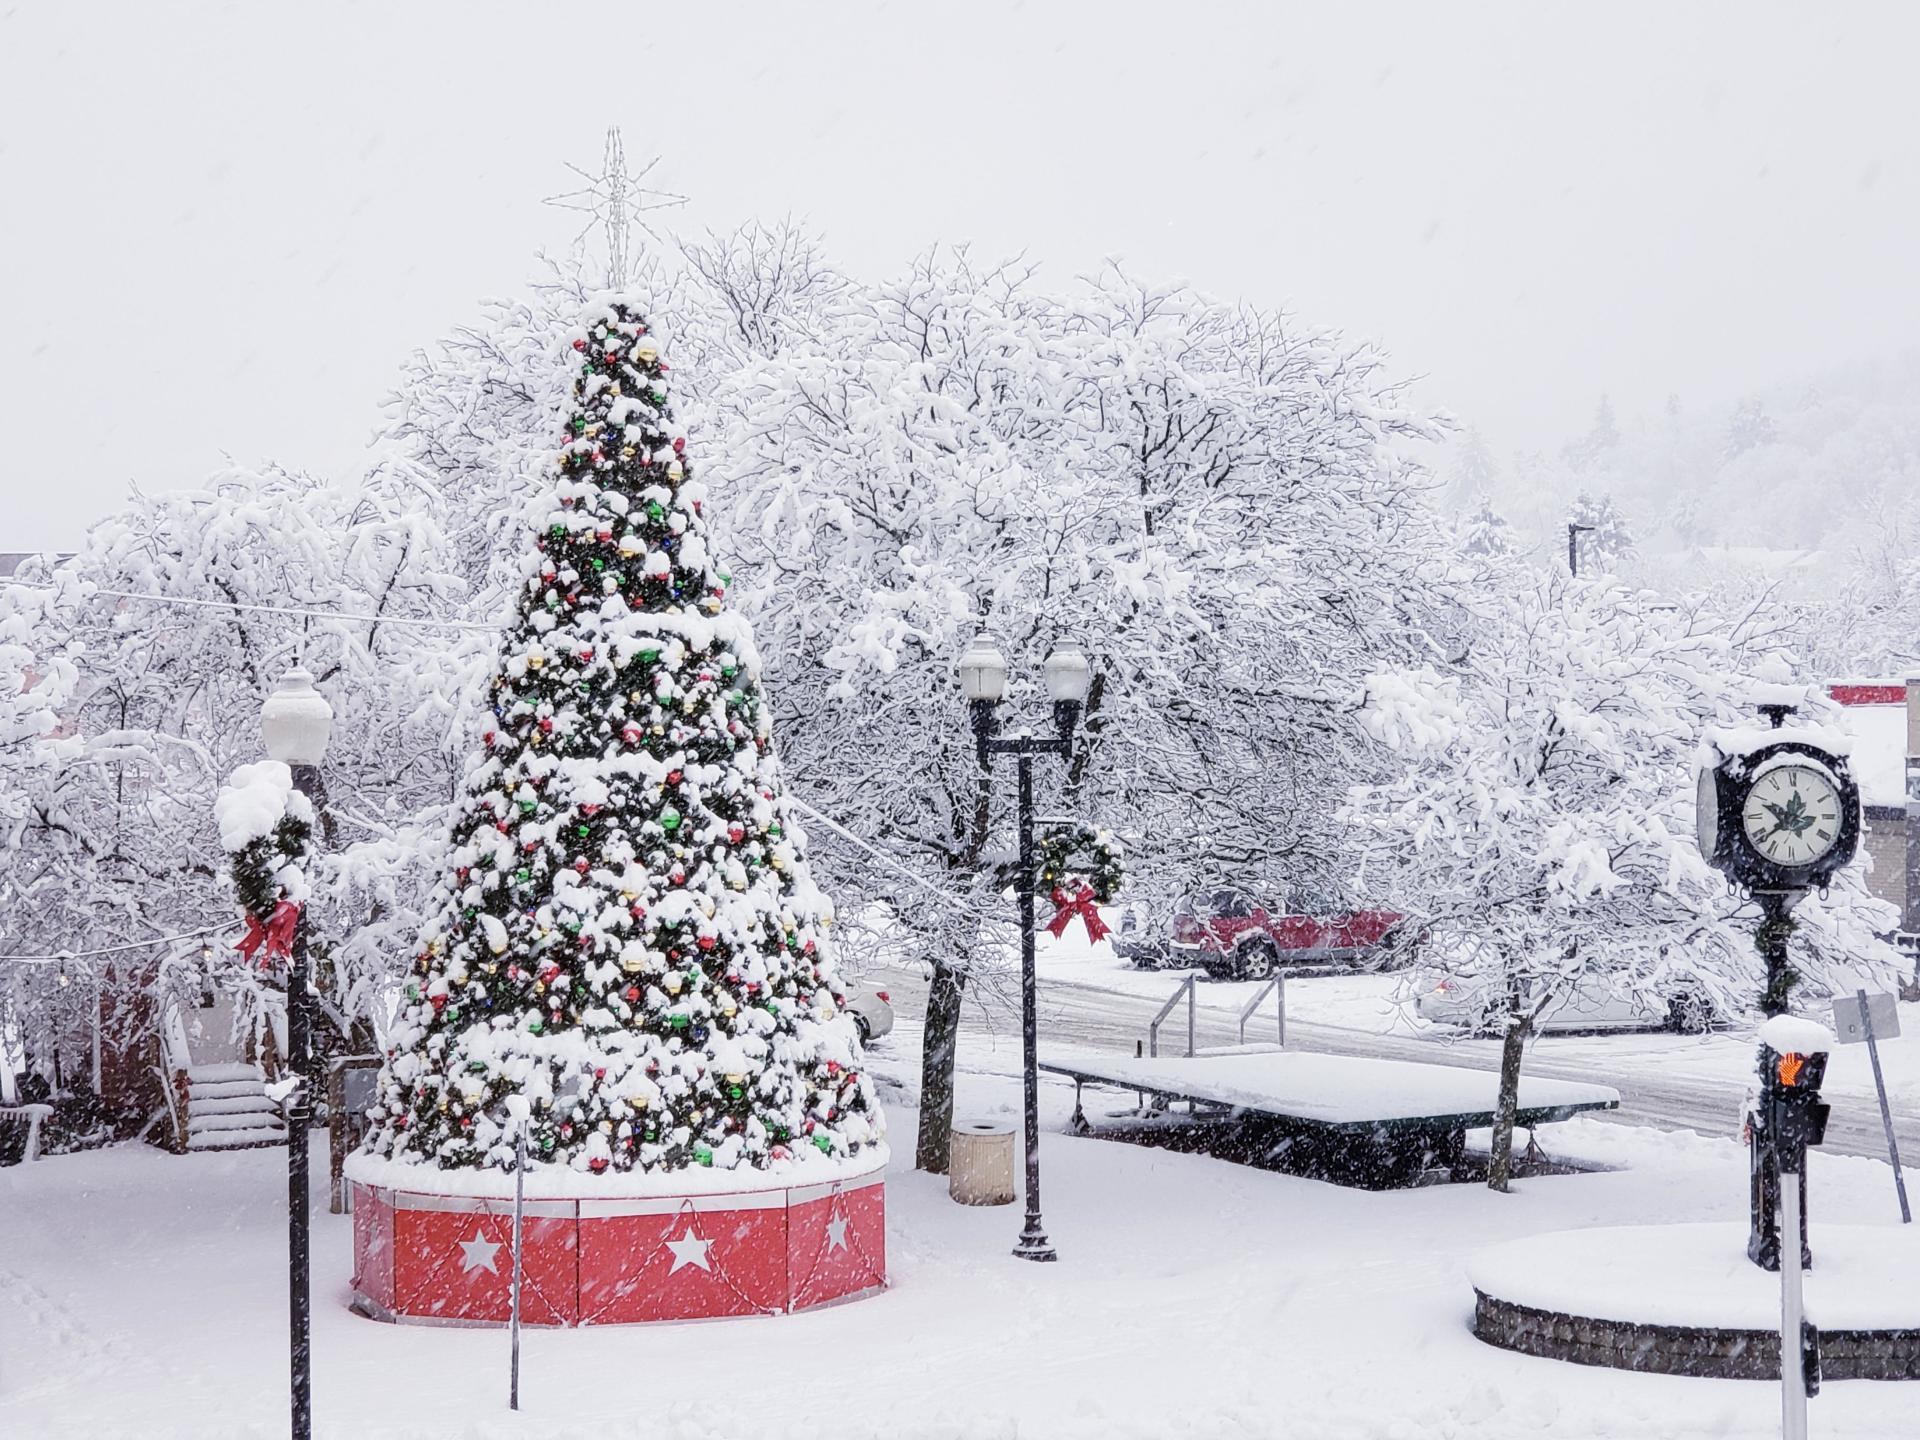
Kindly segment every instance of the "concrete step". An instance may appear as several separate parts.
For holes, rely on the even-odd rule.
[[[196,1103],[205,1100],[257,1097],[264,1093],[264,1081],[257,1076],[248,1080],[190,1082],[188,1089],[190,1101]]]
[[[270,1128],[283,1131],[284,1127],[277,1113],[270,1108],[263,1106],[251,1111],[205,1115],[190,1112],[188,1126],[190,1136],[202,1133]]]
[[[255,1128],[197,1133],[190,1136],[187,1147],[189,1151],[229,1150],[284,1145],[286,1141],[286,1132],[282,1129]]]
[[[186,1073],[190,1082],[208,1082],[242,1080],[260,1081],[264,1075],[258,1066],[244,1063],[227,1063],[187,1067]]]
[[[259,1086],[254,1086],[249,1093],[209,1097],[196,1093],[190,1097],[188,1110],[190,1116],[248,1113],[259,1111],[274,1112],[276,1108]]]

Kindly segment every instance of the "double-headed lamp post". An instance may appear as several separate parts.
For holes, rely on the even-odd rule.
[[[287,983],[287,1064],[295,1084],[288,1101],[290,1360],[293,1440],[309,1440],[311,1433],[311,1321],[309,1273],[308,1134],[312,1106],[309,1047],[307,918],[304,905],[295,926]],[[330,704],[314,687],[312,675],[298,666],[283,673],[262,705],[261,733],[269,758],[289,764],[294,787],[312,803],[316,798],[320,765],[330,738],[333,716]]]
[[[1037,739],[1025,730],[1009,739],[997,739],[998,707],[1006,695],[1008,664],[989,636],[978,635],[960,660],[961,687],[969,703],[979,762],[984,769],[998,753],[1017,757],[1019,854],[1017,885],[1022,947],[1022,1006],[1026,1222],[1013,1254],[1031,1261],[1054,1261],[1058,1255],[1046,1236],[1041,1217],[1036,1036],[1035,915],[1036,861],[1034,835],[1032,761],[1036,755],[1068,756],[1088,689],[1091,668],[1078,643],[1058,642],[1042,664],[1053,709],[1056,738]]]

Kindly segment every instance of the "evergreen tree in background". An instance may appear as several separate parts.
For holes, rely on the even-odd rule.
[[[552,503],[532,541],[524,591],[492,684],[493,725],[467,776],[449,858],[392,1038],[368,1149],[451,1168],[513,1165],[508,1097],[528,1098],[530,1155],[587,1172],[771,1166],[802,1151],[846,1156],[880,1140],[881,1119],[826,941],[831,909],[811,883],[778,772],[750,628],[722,606],[727,581],[708,552],[702,497],[668,406],[661,341],[626,303],[604,301],[571,342],[581,358]]]
[[[1516,546],[1511,526],[1494,508],[1488,495],[1483,491],[1477,494],[1470,510],[1457,524],[1456,533],[1461,552],[1475,556],[1508,556],[1515,552]]]
[[[1614,571],[1623,560],[1636,554],[1636,546],[1625,519],[1610,495],[1583,491],[1576,496],[1568,518],[1570,523],[1588,528],[1577,535],[1581,575]]]

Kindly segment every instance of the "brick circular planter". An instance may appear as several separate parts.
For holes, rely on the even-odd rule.
[[[688,1193],[670,1193],[650,1176],[628,1185],[569,1176],[546,1189],[530,1183],[523,1218],[523,1324],[551,1326],[636,1323],[792,1312],[875,1293],[886,1287],[884,1153],[864,1153],[848,1167],[814,1166],[783,1176],[699,1172],[677,1177]],[[355,1311],[379,1320],[460,1325],[504,1324],[509,1318],[513,1178],[493,1172],[448,1172],[355,1156],[346,1163],[353,1204]]]
[[[1488,1344],[1538,1357],[1651,1373],[1739,1379],[1778,1379],[1780,1372],[1779,1279],[1745,1260],[1745,1227],[1728,1224],[1593,1229],[1527,1237],[1479,1253],[1469,1268],[1476,1299],[1474,1334]],[[1920,1380],[1920,1243],[1902,1227],[1815,1226],[1811,1235],[1815,1263],[1805,1280],[1810,1315],[1819,1325],[1822,1372],[1827,1379]]]

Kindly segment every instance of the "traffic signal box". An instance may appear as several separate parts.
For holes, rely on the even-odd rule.
[[[1799,1173],[1803,1168],[1806,1148],[1823,1143],[1831,1107],[1819,1098],[1828,1059],[1826,1053],[1782,1053],[1763,1045],[1762,1097],[1767,1141],[1781,1174]]]

